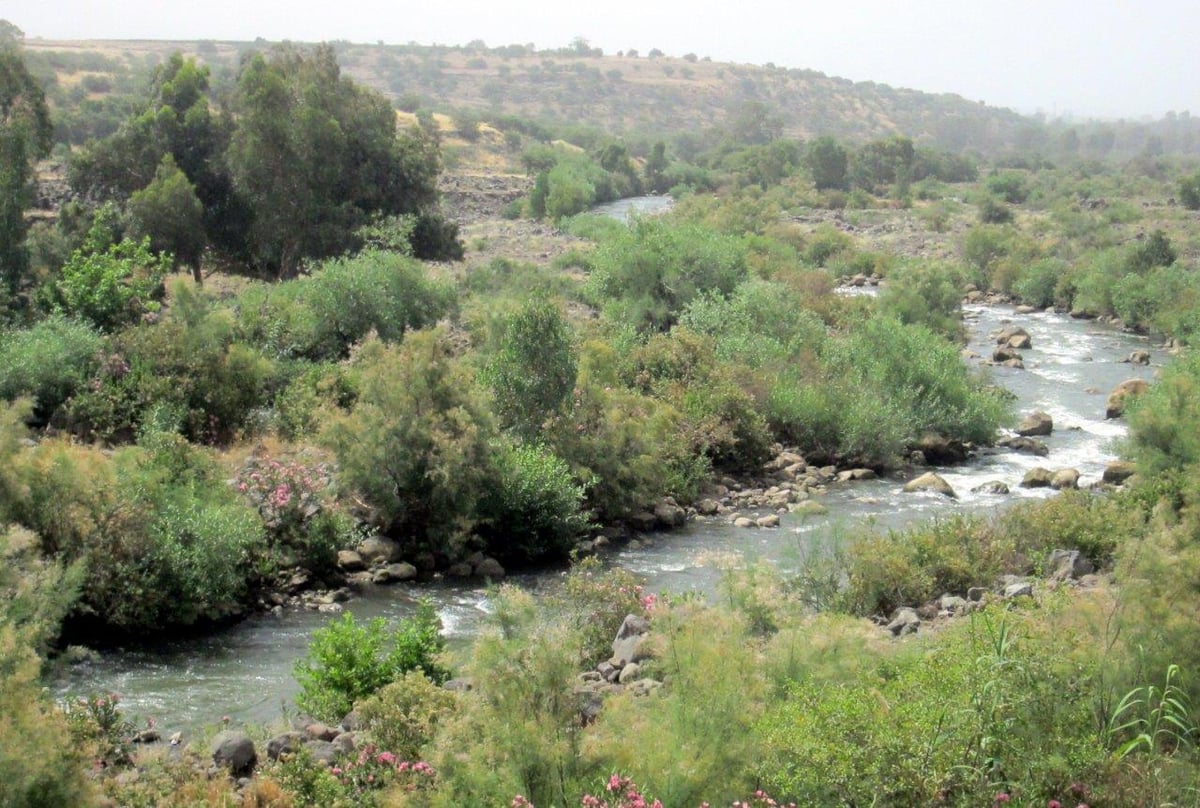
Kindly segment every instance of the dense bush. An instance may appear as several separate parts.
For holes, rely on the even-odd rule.
[[[962,330],[960,302],[961,298],[962,272],[956,267],[922,262],[902,264],[890,271],[878,298],[879,311],[906,324],[920,324],[952,340],[960,338]]]
[[[379,748],[391,751],[402,759],[411,760],[421,759],[440,726],[453,712],[458,702],[454,693],[443,688],[422,671],[414,669],[405,673],[354,706],[365,728]]]
[[[372,332],[385,342],[399,341],[407,331],[430,326],[452,310],[453,288],[429,279],[422,264],[396,253],[371,250],[350,258],[328,260],[309,276],[273,286],[257,285],[243,293],[238,306],[239,327],[249,340],[278,356],[327,360],[345,358],[351,347]]]
[[[252,347],[236,341],[236,328],[227,313],[213,307],[212,301],[179,286],[170,313],[159,323],[138,325],[114,336],[90,384],[70,400],[67,409],[68,422],[81,434],[111,440],[130,440],[138,429],[153,421],[160,428],[175,429],[195,441],[221,443],[233,439],[250,421],[253,410],[265,404],[275,369],[273,363]]]
[[[572,548],[576,538],[591,525],[584,507],[586,487],[575,480],[567,463],[543,447],[528,445],[521,446],[501,443],[496,449],[491,465],[491,478],[477,505],[479,522],[476,529],[489,552],[502,560],[522,563],[566,556]]]
[[[613,320],[629,324],[641,330],[665,330],[675,322],[683,308],[696,296],[706,292],[729,295],[746,276],[746,250],[740,239],[720,235],[700,226],[659,217],[637,220],[629,228],[601,241],[596,251],[593,272],[588,282],[589,293],[602,304]]]
[[[361,378],[361,392],[350,411],[329,421],[324,438],[337,455],[341,472],[339,481],[346,491],[356,492],[373,510],[373,522],[382,532],[405,539],[412,551],[429,550],[454,556],[464,549],[476,516],[476,504],[489,477],[488,461],[494,428],[471,383],[465,363],[453,356],[446,334],[435,329],[410,334],[400,346],[388,346],[376,339],[366,341],[353,358]]]
[[[340,721],[359,700],[366,698],[410,671],[419,671],[439,685],[449,674],[437,658],[445,645],[440,633],[440,621],[432,604],[424,600],[412,616],[405,619],[390,633],[384,618],[376,618],[364,624],[358,624],[350,612],[314,633],[307,656],[296,663],[295,675],[302,688],[296,702],[299,707],[315,718],[333,722]]]
[[[27,329],[0,332],[0,399],[12,400],[21,395],[30,395],[36,403],[36,419],[44,423],[63,404],[88,376],[99,355],[102,343],[100,335],[88,325],[58,316],[52,316]]]

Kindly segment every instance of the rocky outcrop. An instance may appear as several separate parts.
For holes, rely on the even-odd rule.
[[[1018,453],[1029,454],[1037,456],[1046,456],[1050,453],[1048,447],[1042,442],[1029,437],[1015,436],[1008,436],[997,441],[997,445],[1007,448]]]

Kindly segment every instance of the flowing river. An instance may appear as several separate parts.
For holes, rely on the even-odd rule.
[[[968,306],[964,311],[973,336],[969,347],[986,358],[994,347],[990,335],[1008,323],[1022,325],[1032,337],[1033,348],[1024,352],[1026,369],[993,368],[994,380],[1015,393],[1018,414],[1042,409],[1054,418],[1054,433],[1043,439],[1050,449],[1049,457],[1028,456],[999,448],[983,450],[963,465],[935,469],[959,492],[957,501],[933,494],[904,494],[901,477],[832,485],[821,501],[829,510],[823,517],[783,515],[779,529],[736,529],[725,517],[690,522],[684,528],[614,552],[609,561],[646,577],[649,590],[714,592],[720,573],[709,561],[717,554],[769,560],[784,569],[795,566],[804,553],[823,546],[842,529],[869,523],[885,528],[899,527],[940,514],[985,511],[1025,498],[1053,496],[1049,489],[1019,489],[1023,473],[1036,466],[1078,469],[1081,488],[1098,479],[1125,431],[1124,421],[1105,421],[1105,398],[1111,389],[1126,378],[1149,378],[1169,358],[1144,338],[1051,312],[1015,316],[1011,307]],[[295,661],[304,655],[313,631],[335,618],[330,615],[298,610],[281,616],[259,615],[204,638],[162,642],[138,649],[108,651],[95,660],[71,667],[59,676],[54,689],[63,698],[94,692],[118,692],[128,716],[155,718],[166,733],[216,723],[225,715],[234,723],[275,721],[288,710],[298,688],[291,674]],[[466,643],[488,611],[487,590],[469,583],[433,583],[368,589],[346,605],[359,618],[382,616],[393,621],[411,613],[417,598],[429,597],[436,605],[451,643]],[[563,577],[561,569],[512,576],[509,580],[536,590],[554,586]],[[991,479],[1006,482],[1013,493],[1003,496],[970,493],[972,488]],[[1152,366],[1140,367],[1120,362],[1134,349],[1151,349]]]

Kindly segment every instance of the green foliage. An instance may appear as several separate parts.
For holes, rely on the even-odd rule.
[[[683,308],[697,295],[707,292],[729,295],[747,275],[745,246],[740,239],[720,235],[695,224],[676,222],[660,217],[637,220],[627,229],[602,242],[596,250],[594,269],[588,284],[589,293],[606,304],[611,318],[632,325],[640,330],[666,330],[675,322]]]
[[[187,176],[176,165],[172,156],[168,154],[163,157],[151,183],[130,196],[129,209],[135,237],[148,238],[153,252],[172,255],[175,265],[185,264],[194,268],[196,279],[200,279],[199,264],[206,241],[203,219],[203,206]]]
[[[1067,265],[1059,259],[1046,258],[1026,266],[1022,271],[1019,278],[1014,281],[1012,291],[1026,304],[1041,308],[1048,307],[1056,303],[1055,295],[1059,280],[1067,273]]]
[[[601,522],[623,518],[668,493],[688,499],[694,494],[693,458],[688,448],[678,441],[679,413],[673,408],[650,397],[621,388],[616,379],[616,356],[608,345],[586,342],[581,351],[579,380],[570,409],[564,417],[555,421],[547,436],[550,447],[569,464],[577,480],[588,480],[587,505]]]
[[[440,633],[440,621],[431,602],[422,601],[413,615],[403,620],[389,633],[385,619],[379,617],[360,625],[349,612],[315,632],[306,657],[296,662],[295,675],[302,688],[296,702],[300,708],[317,719],[337,722],[348,713],[355,703],[372,695],[410,671],[419,671],[438,685],[448,677],[448,672],[436,658],[445,646]]]
[[[5,740],[0,746],[0,804],[14,808],[41,808],[45,806],[91,804],[95,798],[93,786],[85,773],[86,753],[70,736],[65,718],[46,697],[38,679],[40,665],[38,657],[21,638],[14,627],[0,619],[0,714]]]
[[[1179,180],[1178,190],[1180,202],[1189,210],[1200,210],[1200,173],[1196,173]]]
[[[29,258],[25,243],[28,224],[25,219],[25,211],[32,205],[34,196],[34,167],[36,162],[50,154],[52,127],[49,111],[41,85],[27,69],[21,49],[14,41],[0,44],[0,142],[0,290],[5,295],[0,300],[0,311],[9,306],[11,300],[28,281]]]
[[[182,281],[174,288],[172,309],[162,321],[130,328],[111,339],[108,352],[87,388],[77,393],[68,404],[68,420],[76,431],[109,439],[130,439],[135,431],[156,419],[163,428],[176,429],[194,441],[227,442],[246,426],[255,408],[263,404],[275,366],[250,346],[235,341],[236,330],[227,312],[213,308],[213,301]]]
[[[585,487],[576,482],[567,463],[543,447],[502,443],[497,447],[491,464],[492,476],[477,505],[479,518],[478,532],[490,553],[504,560],[525,562],[564,557],[572,548],[575,539],[592,525],[584,508]]]
[[[496,338],[500,348],[489,359],[482,374],[483,380],[492,388],[494,405],[502,424],[526,441],[536,437],[547,419],[562,411],[575,385],[577,365],[570,327],[558,305],[546,298],[537,298],[530,301],[501,321]]]
[[[366,699],[357,703],[355,708],[363,725],[379,748],[391,751],[403,759],[417,760],[421,758],[434,738],[437,730],[454,712],[457,706],[457,699],[454,693],[443,688],[419,670],[410,670]]]
[[[455,298],[452,287],[429,278],[422,264],[399,254],[370,249],[354,257],[334,259],[324,263],[309,276],[274,285],[255,285],[242,294],[239,307],[240,328],[249,340],[278,356],[325,360],[345,358],[352,346],[372,333],[385,342],[398,342],[408,330],[429,327],[451,310]]]
[[[847,189],[848,152],[833,138],[826,135],[810,142],[805,159],[817,189]]]
[[[607,700],[589,748],[613,769],[627,772],[669,805],[695,805],[707,800],[720,805],[727,804],[756,785],[749,762],[758,759],[758,741],[752,729],[765,705],[765,682],[745,623],[738,615],[702,607],[694,603],[655,607],[652,624],[660,642],[656,659],[648,666],[670,685],[640,699],[628,693]],[[678,765],[684,759],[692,765]]]
[[[253,212],[248,238],[251,256],[259,266],[282,275],[294,275],[303,259],[333,256],[356,245],[355,231],[374,214],[422,214],[436,202],[437,144],[419,130],[398,136],[393,108],[382,96],[342,76],[331,45],[307,51],[292,47],[278,48],[269,59],[257,54],[243,62],[233,103],[240,117],[227,154],[235,187]]]
[[[475,516],[475,505],[488,479],[489,445],[494,428],[471,387],[464,363],[454,357],[445,335],[440,330],[411,333],[400,346],[389,347],[377,340],[367,340],[354,359],[361,375],[361,392],[350,412],[330,421],[324,438],[335,451],[341,471],[339,484],[359,494],[375,511],[374,524],[386,534],[402,537],[414,548],[458,555]]]
[[[63,267],[54,289],[61,310],[70,315],[86,319],[101,330],[111,331],[139,321],[145,314],[158,310],[156,298],[161,296],[163,279],[171,269],[169,258],[151,251],[149,237],[137,242],[126,238],[116,243],[110,242],[108,224],[103,216],[98,216],[82,247],[74,252]]]
[[[1200,415],[1200,359],[1193,352],[1174,361],[1151,387],[1138,398],[1128,414],[1129,426],[1129,450],[1144,475],[1150,477],[1167,472],[1185,472],[1195,468],[1200,461],[1200,436],[1193,427]]]
[[[1011,171],[992,173],[984,180],[983,185],[988,192],[1010,204],[1020,204],[1025,202],[1029,194],[1025,175]]]
[[[1005,203],[990,195],[983,195],[977,203],[979,223],[986,225],[994,225],[1011,223],[1014,219],[1014,215],[1011,209]]]
[[[498,795],[524,794],[534,805],[568,805],[579,801],[586,781],[596,774],[581,753],[584,733],[578,718],[583,699],[574,686],[579,669],[573,630],[537,610],[531,595],[506,584],[495,594],[491,624],[473,644],[465,673],[471,676],[475,687],[462,697],[458,713],[445,724],[439,738],[433,760],[445,789],[436,805],[481,806],[495,805]]]
[[[95,330],[86,324],[54,315],[27,329],[5,331],[0,337],[0,398],[11,401],[22,394],[32,396],[36,403],[36,419],[44,423],[72,394],[88,376],[99,355],[102,340]]]
[[[950,339],[957,339],[961,334],[961,271],[956,267],[922,262],[901,264],[890,272],[878,298],[879,310],[883,315],[894,318],[905,324],[920,324]]]
[[[987,612],[955,623],[933,641],[887,657],[876,670],[842,683],[800,678],[757,725],[762,748],[758,771],[765,789],[786,799],[809,805],[922,804],[981,805],[991,803],[999,792],[1030,805],[1082,797],[1084,785],[1101,779],[1108,771],[1108,755],[1094,730],[1090,685],[1097,672],[1095,662],[1075,663],[1064,657],[1067,640],[1024,618]]]

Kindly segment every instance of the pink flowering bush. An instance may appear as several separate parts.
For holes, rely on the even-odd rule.
[[[608,778],[601,796],[586,794],[581,798],[581,808],[663,808],[663,803],[642,793],[640,787],[630,778],[614,773]],[[762,790],[756,790],[749,799],[732,801],[730,808],[796,808],[796,803],[780,803]],[[534,804],[523,795],[517,794],[510,803],[508,808],[535,808]],[[697,808],[712,808],[708,802],[703,802]]]
[[[409,792],[432,788],[435,783],[436,774],[432,766],[426,762],[402,760],[391,751],[379,751],[371,744],[362,748],[356,757],[330,769],[331,773],[350,796],[357,798],[387,787],[397,786]]]
[[[351,542],[352,524],[348,517],[334,509],[329,493],[331,486],[331,472],[325,464],[304,464],[296,461],[286,462],[265,455],[251,457],[232,484],[236,490],[246,498],[257,511],[267,531],[270,549],[277,557],[275,567],[296,563],[319,572],[332,567],[336,560],[336,552],[342,546]]]

